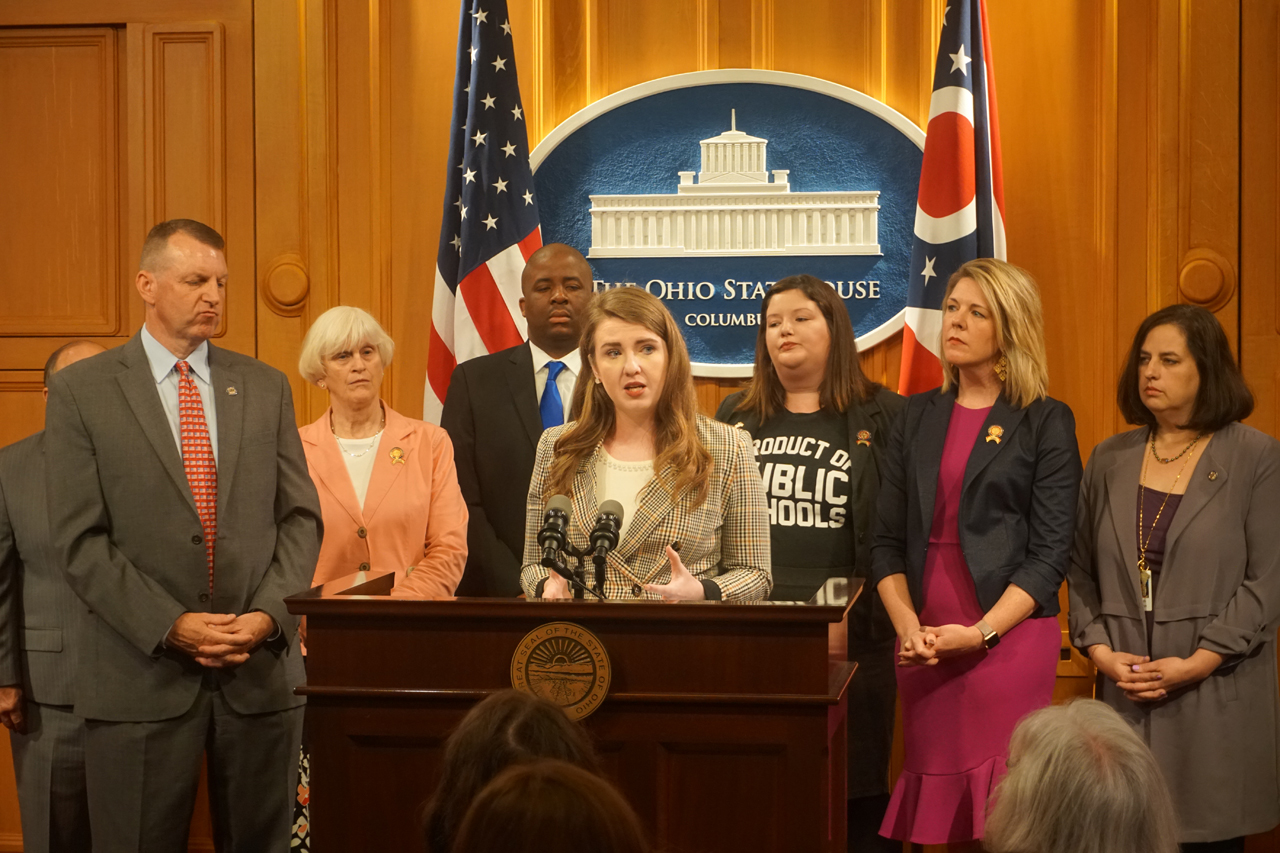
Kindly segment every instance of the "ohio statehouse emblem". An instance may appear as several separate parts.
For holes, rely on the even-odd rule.
[[[607,653],[599,640],[592,632],[574,623],[554,622],[536,628],[522,639],[513,656],[511,664],[511,681],[513,688],[540,696],[562,707],[572,720],[583,719],[597,709],[607,695],[611,679],[611,667]]]
[[[827,282],[847,306],[862,349],[881,342],[902,328],[910,279],[910,259],[925,134],[898,112],[862,93],[813,77],[762,70],[720,70],[677,75],[643,83],[596,101],[555,128],[531,154],[544,242],[565,242],[587,254],[597,291],[624,286],[640,287],[663,300],[686,338],[696,376],[751,376],[761,302],[771,286],[783,277],[806,272]]]

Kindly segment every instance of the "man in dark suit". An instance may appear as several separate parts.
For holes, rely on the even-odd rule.
[[[53,552],[47,511],[44,431],[40,432],[0,450],[0,685],[0,723],[9,728],[21,815],[24,851],[31,853],[82,853],[91,849],[84,760],[84,723],[72,710],[76,658],[73,631],[81,604],[67,583]],[[89,341],[73,341],[57,349],[45,364],[45,400],[52,375],[64,366],[104,351],[102,346]]]
[[[578,347],[583,318],[593,292],[592,272],[584,257],[570,246],[552,243],[533,252],[522,274],[520,307],[528,327],[528,343],[458,364],[451,379],[440,420],[453,442],[459,482],[470,513],[468,529],[468,562],[456,595],[514,597],[521,594],[520,573],[524,545],[526,500],[538,440],[543,429],[564,423],[582,365]]]
[[[72,587],[86,606],[81,625],[75,711],[87,720],[86,763],[94,849],[113,852],[185,850],[202,757],[207,752],[215,841],[218,851],[288,851],[304,703],[293,691],[304,679],[296,621],[282,599],[309,587],[320,545],[321,514],[300,443],[288,381],[282,373],[254,359],[208,344],[222,317],[227,271],[221,235],[199,222],[172,219],[153,228],[145,243],[136,284],[145,305],[145,326],[128,344],[59,371],[50,388],[46,435],[50,518],[56,551]]]

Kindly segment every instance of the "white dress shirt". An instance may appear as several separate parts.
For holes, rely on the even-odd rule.
[[[547,363],[554,360],[565,364],[565,369],[560,372],[556,379],[556,383],[564,408],[565,421],[567,422],[577,379],[582,367],[580,351],[576,348],[561,358],[554,359],[529,340],[529,346],[532,354],[536,395],[540,404],[546,383],[548,374]]]
[[[157,385],[160,399],[181,457],[182,449],[179,414],[179,373],[176,368],[178,358],[154,338],[145,325],[141,331],[142,344]],[[216,411],[209,362],[209,346],[206,340],[185,359],[189,365],[191,375],[199,393],[201,400],[216,467],[219,455]]]

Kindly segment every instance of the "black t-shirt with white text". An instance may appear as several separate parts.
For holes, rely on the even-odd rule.
[[[847,417],[825,409],[801,414],[784,411],[772,417],[757,430],[753,444],[764,483],[770,518],[774,586],[772,600],[808,600],[828,577],[851,575],[854,561],[854,531],[851,519],[850,455]]]

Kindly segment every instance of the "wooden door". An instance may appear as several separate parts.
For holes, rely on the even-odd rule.
[[[50,352],[69,340],[86,337],[109,347],[120,344],[140,328],[143,308],[132,284],[145,231],[166,218],[189,217],[209,223],[227,237],[231,280],[225,317],[216,339],[219,344],[251,354],[255,352],[253,193],[252,12],[250,2],[100,3],[86,2],[0,5],[0,127],[7,129],[0,136],[0,405],[9,416],[0,420],[0,444],[7,444],[43,427],[42,368]]]
[[[230,276],[226,312],[214,342],[251,355],[255,353],[253,101],[252,6],[249,0],[193,0],[161,4],[139,0],[0,4],[0,186],[0,412],[0,446],[43,428],[42,369],[49,354],[67,341],[86,337],[111,348],[124,342],[141,327],[144,312],[134,287],[137,262],[146,231],[158,221],[179,217],[195,218],[216,227],[227,239]],[[23,847],[7,737],[0,746],[0,851],[20,851]],[[193,826],[192,850],[212,850],[208,812],[202,797]]]

